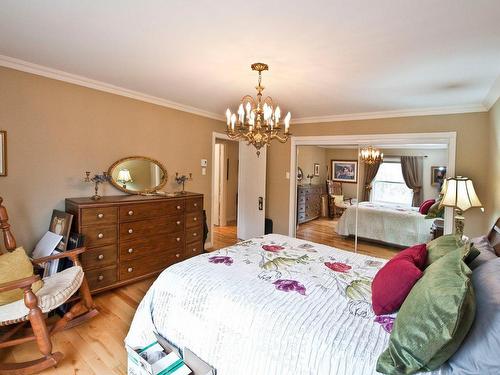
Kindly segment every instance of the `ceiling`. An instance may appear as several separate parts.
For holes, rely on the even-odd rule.
[[[0,65],[36,73],[220,119],[228,105],[235,109],[243,94],[253,94],[257,77],[250,69],[250,64],[257,61],[268,63],[271,69],[263,75],[264,92],[278,100],[283,110],[290,110],[296,122],[322,121],[442,113],[455,113],[487,110],[500,95],[500,1],[486,0],[377,0],[319,0],[308,2],[295,0],[211,1],[162,0],[44,1],[1,0],[0,20]]]

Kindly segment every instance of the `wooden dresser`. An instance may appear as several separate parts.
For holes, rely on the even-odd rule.
[[[319,217],[321,212],[321,197],[324,191],[322,185],[297,185],[297,224],[304,223]]]
[[[92,292],[99,292],[155,275],[170,265],[203,252],[203,194],[187,193],[173,197],[129,195],[103,197],[97,201],[87,198],[66,198],[66,211],[74,215],[73,231],[84,235],[87,249],[81,259],[90,288]]]

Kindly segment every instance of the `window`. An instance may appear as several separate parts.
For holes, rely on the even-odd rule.
[[[371,201],[373,202],[398,204],[410,206],[412,205],[413,191],[407,187],[402,174],[401,163],[399,162],[392,162],[383,162],[380,166],[376,176],[372,182]]]

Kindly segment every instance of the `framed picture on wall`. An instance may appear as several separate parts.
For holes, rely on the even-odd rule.
[[[335,181],[349,183],[357,183],[357,169],[358,165],[357,161],[353,160],[331,160],[332,181]]]
[[[6,131],[0,130],[0,176],[7,176],[7,146]]]
[[[314,176],[319,176],[320,174],[320,164],[316,163],[314,163],[314,167],[313,172],[314,170]]]
[[[441,186],[441,185],[446,177],[447,167],[445,166],[431,166],[431,184],[433,185],[437,185]]]

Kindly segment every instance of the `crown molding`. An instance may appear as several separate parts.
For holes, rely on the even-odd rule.
[[[373,112],[357,113],[338,115],[325,116],[307,117],[299,118],[292,120],[292,124],[314,123],[335,122],[343,121],[364,120],[404,117],[426,116],[433,115],[444,115],[465,113],[484,112],[488,110],[483,104],[479,104],[477,105],[461,106],[441,107],[416,109],[396,110]]]
[[[225,121],[225,116],[194,107],[146,94],[66,72],[3,55],[0,55],[0,66],[9,68],[89,88],[146,102],[216,120]],[[451,107],[441,107],[418,109],[395,110],[346,114],[339,115],[319,116],[297,118],[292,120],[292,124],[332,122],[377,119],[400,117],[457,114],[463,113],[484,112],[489,110],[498,99],[500,95],[500,76],[494,84],[482,104],[465,106]]]
[[[181,111],[216,120],[225,121],[225,117],[221,115],[190,106],[160,98],[136,91],[131,90],[120,87],[66,72],[3,55],[0,55],[0,66],[38,75],[57,80],[101,91],[126,97],[161,106]]]
[[[490,110],[500,97],[500,76],[498,76],[488,93],[483,102],[483,105],[489,110]]]

